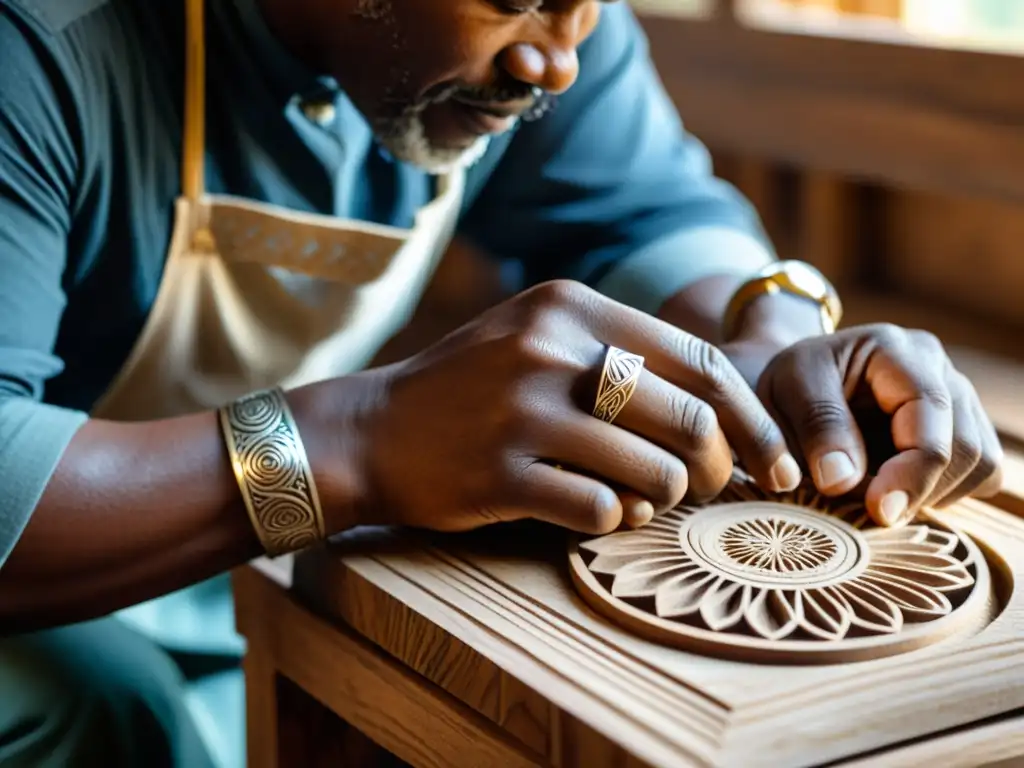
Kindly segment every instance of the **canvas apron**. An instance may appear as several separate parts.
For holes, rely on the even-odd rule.
[[[186,0],[188,23],[182,196],[177,200],[175,222],[163,277],[146,325],[122,369],[92,412],[93,417],[125,421],[148,420],[215,408],[253,390],[276,385],[290,388],[353,372],[365,366],[385,342],[408,321],[451,238],[462,201],[463,172],[438,177],[434,199],[417,212],[413,228],[404,229],[292,211],[239,198],[207,194],[204,189],[205,70],[203,0]],[[241,641],[234,633],[230,594],[225,577],[124,611],[120,615],[170,648],[208,652],[238,651]]]
[[[128,359],[91,414],[98,418],[133,421],[173,416],[214,408],[256,389],[278,385],[289,388],[358,371],[408,321],[451,238],[461,204],[464,178],[461,172],[438,177],[434,199],[418,211],[410,230],[299,212],[234,197],[207,194],[204,189],[205,70],[203,0],[186,0],[188,13],[183,175],[183,193],[176,203],[175,222],[163,277],[147,322]]]

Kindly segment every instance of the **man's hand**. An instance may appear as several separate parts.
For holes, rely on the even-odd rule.
[[[878,524],[895,525],[908,521],[922,505],[944,506],[969,494],[982,497],[994,494],[1000,487],[1002,451],[997,435],[970,381],[954,368],[940,342],[932,334],[885,325],[871,325],[845,329],[833,335],[807,337],[771,357],[771,347],[741,338],[723,348],[748,378],[756,378],[758,395],[781,426],[821,492],[834,496],[862,487],[869,512]]]
[[[470,529],[492,522],[534,517],[587,533],[605,533],[624,523],[638,526],[686,498],[707,499],[716,496],[731,478],[733,447],[745,467],[766,490],[792,490],[800,481],[799,469],[777,424],[724,354],[711,345],[660,320],[618,304],[575,282],[552,282],[532,289],[504,302],[411,359],[363,375],[376,380],[377,398],[352,419],[354,436],[346,449],[360,493],[359,522],[409,525],[449,531]],[[645,357],[647,363],[632,397],[612,426],[591,415],[598,377],[608,344]]]

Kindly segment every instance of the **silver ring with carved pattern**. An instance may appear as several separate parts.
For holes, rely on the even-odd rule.
[[[605,356],[592,413],[595,417],[607,423],[611,424],[625,407],[634,393],[644,367],[644,358],[613,346],[609,346]]]

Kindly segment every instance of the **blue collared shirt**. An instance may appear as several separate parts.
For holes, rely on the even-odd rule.
[[[150,311],[162,273],[180,177],[184,37],[183,0],[0,0],[0,485],[0,567],[15,544],[66,446],[125,360]],[[648,59],[645,39],[626,4],[606,7],[596,33],[580,48],[580,78],[548,116],[493,141],[485,157],[470,171],[459,232],[518,271],[525,285],[561,276],[580,280],[631,306],[653,311],[664,299],[701,277],[722,273],[749,274],[772,258],[753,210],[731,187],[713,177],[706,149],[685,132]],[[255,0],[223,0],[208,4],[208,96],[206,173],[209,190],[303,210],[405,226],[431,193],[431,177],[380,152],[365,121],[334,83],[309,71],[287,53],[265,26]],[[322,99],[333,103],[336,117],[325,125],[311,120],[303,106]]]

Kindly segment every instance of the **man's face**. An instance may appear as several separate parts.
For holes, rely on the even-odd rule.
[[[332,74],[371,123],[381,144],[395,157],[437,173],[473,163],[485,150],[489,136],[510,130],[522,117],[537,118],[549,106],[551,97],[571,87],[578,73],[577,48],[598,23],[599,3],[592,0],[305,0],[309,5],[308,22],[317,28],[309,33],[326,71]]]

